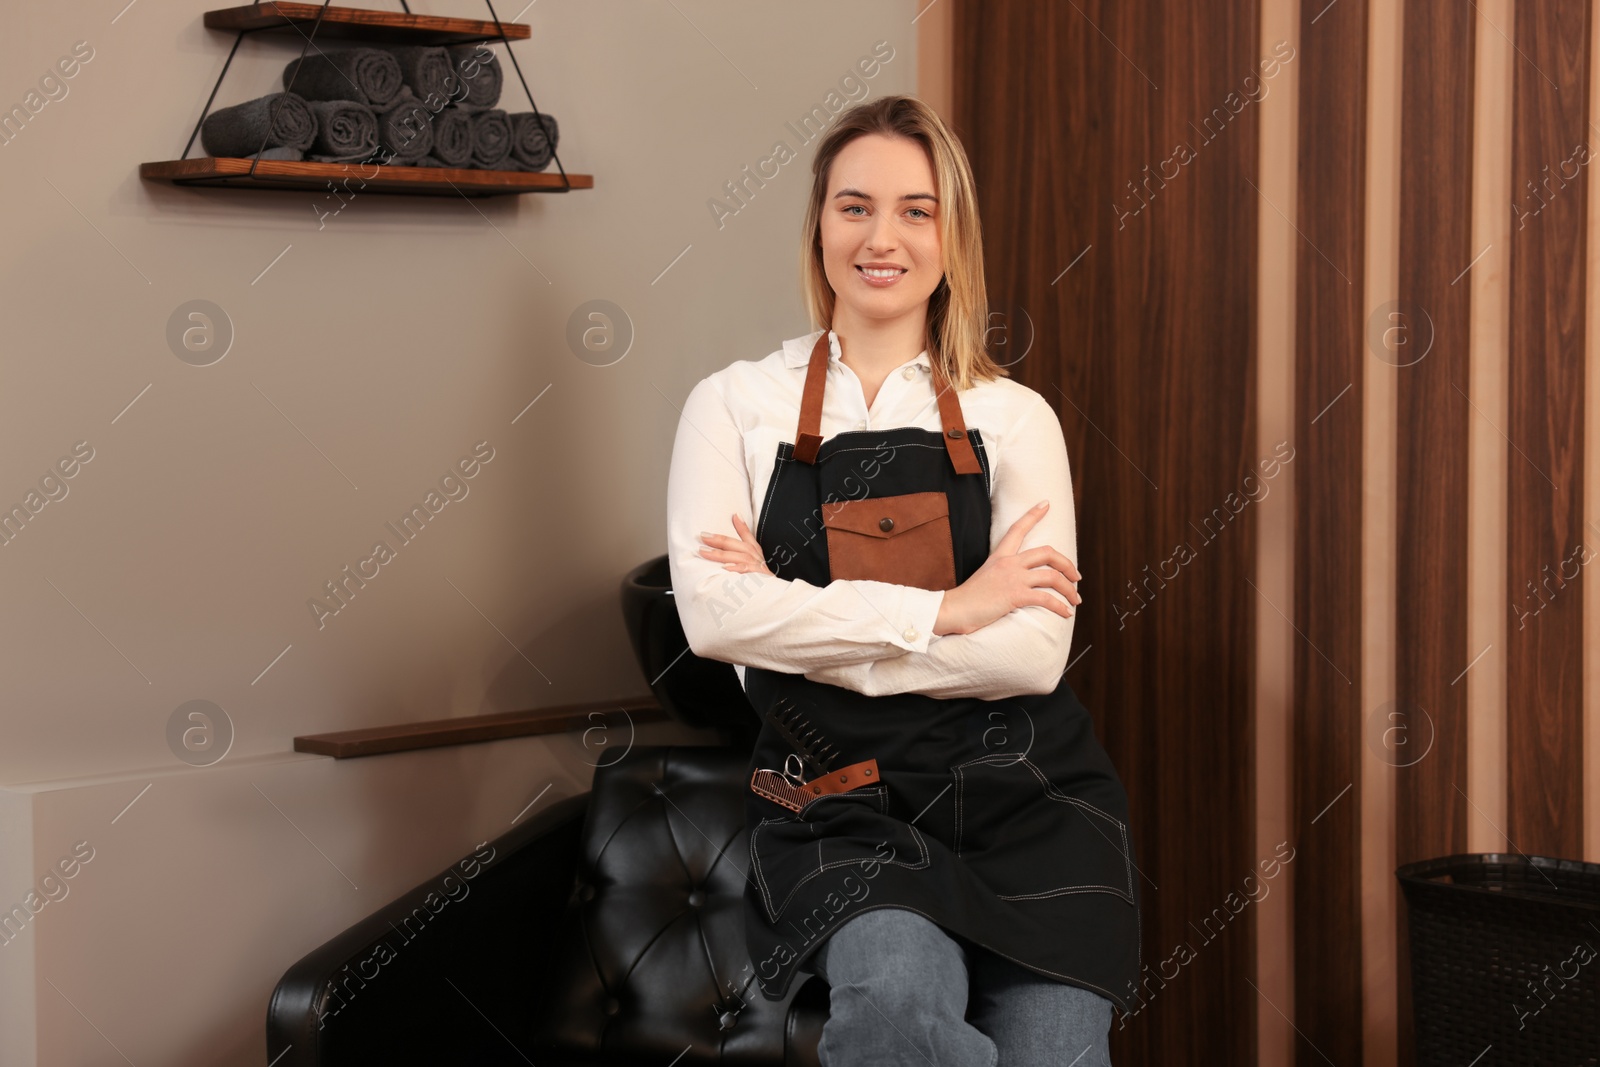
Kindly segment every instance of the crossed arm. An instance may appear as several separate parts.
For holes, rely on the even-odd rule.
[[[872,695],[914,692],[931,696],[994,699],[1053,691],[1066,665],[1074,619],[1040,606],[1025,606],[969,634],[932,634],[945,592],[872,581],[836,580],[823,587],[760,573],[736,573],[701,555],[700,532],[731,533],[734,514],[751,527],[751,485],[740,428],[712,379],[698,384],[684,404],[672,454],[668,490],[668,552],[674,595],[691,650],[708,658],[791,673]],[[1059,423],[1042,396],[1014,424],[1000,430],[992,500],[991,549],[1014,521],[1042,498],[1052,506],[1024,540],[1022,549],[1048,544],[1074,560],[1077,550],[1069,465]]]

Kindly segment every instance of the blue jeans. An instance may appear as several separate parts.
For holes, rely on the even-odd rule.
[[[819,947],[809,964],[830,986],[830,1011],[818,1050],[821,1067],[892,1067],[1108,1067],[1113,1002],[1091,991],[1046,978],[978,946],[959,941],[916,911],[882,906],[849,918]]]

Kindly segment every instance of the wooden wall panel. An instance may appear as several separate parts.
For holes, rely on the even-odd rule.
[[[1508,678],[1509,840],[1523,853],[1578,858],[1582,849],[1581,707],[1582,599],[1575,581],[1562,584],[1561,571],[1576,549],[1596,542],[1584,529],[1582,516],[1586,193],[1582,158],[1574,152],[1593,141],[1588,112],[1590,4],[1585,0],[1546,0],[1540,3],[1517,3],[1514,39],[1521,58],[1514,76],[1512,189],[1513,211],[1508,435],[1514,447],[1509,460],[1508,573],[1513,622],[1509,629]]]
[[[1303,240],[1297,252],[1295,421],[1296,445],[1295,626],[1303,638],[1295,646],[1296,703],[1294,817],[1297,839],[1294,915],[1296,1063],[1361,1063],[1363,1054],[1360,927],[1360,766],[1363,749],[1360,697],[1363,373],[1364,369],[1363,240],[1366,170],[1366,4],[1361,0],[1328,5],[1325,0],[1300,4],[1298,224]]]
[[[1475,12],[1466,5],[1425,2],[1404,7],[1398,298],[1388,317],[1403,344],[1377,346],[1375,370],[1397,378],[1395,700],[1369,735],[1369,758],[1395,768],[1394,864],[1466,851],[1468,713],[1464,671],[1477,651],[1467,644],[1469,434],[1471,429],[1470,288],[1466,275],[1477,251],[1472,246]],[[1413,1057],[1407,922],[1403,908],[1397,913],[1396,940],[1400,947],[1399,1020],[1402,1063]]]
[[[1395,328],[1405,331],[1409,353],[1388,348],[1398,381],[1396,661],[1395,742],[1373,754],[1396,766],[1396,862],[1400,864],[1465,850],[1466,688],[1460,674],[1478,650],[1468,650],[1466,637],[1468,436],[1471,415],[1469,349],[1470,290],[1463,277],[1476,252],[1471,246],[1474,19],[1470,6],[1415,2],[1405,8],[1402,126],[1399,301]]]
[[[1262,609],[1250,585],[1255,531],[1250,508],[1232,511],[1256,474],[1253,370],[1255,312],[1257,119],[1246,97],[1259,82],[1258,10],[1227,0],[1173,0],[1137,5],[1091,0],[1066,5],[955,0],[954,117],[974,166],[982,205],[991,304],[1019,348],[1031,322],[1034,346],[1012,375],[1050,399],[1060,413],[1073,463],[1084,583],[1069,680],[1090,710],[1130,794],[1144,908],[1143,957],[1148,980],[1141,1009],[1113,1025],[1113,1060],[1125,1065],[1193,1062],[1253,1064],[1259,1001],[1253,986],[1254,910],[1218,924],[1258,870],[1253,837],[1252,633]],[[1220,509],[1213,536],[1204,525]],[[1180,544],[1194,554],[1174,562]]]

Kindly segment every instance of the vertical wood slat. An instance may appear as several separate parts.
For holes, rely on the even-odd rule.
[[[1428,344],[1428,350],[1390,355],[1398,377],[1396,701],[1398,741],[1380,752],[1398,768],[1395,819],[1397,865],[1465,850],[1466,689],[1458,677],[1477,650],[1468,650],[1466,639],[1468,438],[1471,418],[1469,348],[1470,290],[1462,278],[1476,251],[1471,248],[1474,14],[1467,5],[1416,3],[1405,8],[1398,329],[1406,330],[1409,349]]]
[[[1304,639],[1296,643],[1295,682],[1297,721],[1294,741],[1296,857],[1294,909],[1296,1064],[1360,1064],[1363,1056],[1360,879],[1360,766],[1363,750],[1360,698],[1363,372],[1363,237],[1366,171],[1367,8],[1364,0],[1308,0],[1300,5],[1299,144],[1297,224],[1303,238],[1297,254],[1295,423],[1296,453],[1295,626]]]
[[[1476,652],[1467,648],[1469,438],[1471,429],[1470,288],[1465,275],[1477,252],[1471,245],[1476,12],[1468,5],[1409,2],[1404,8],[1398,300],[1391,319],[1405,345],[1378,347],[1376,370],[1397,375],[1395,700],[1370,737],[1373,757],[1395,767],[1395,864],[1466,851],[1467,763],[1467,685],[1460,675]],[[1401,958],[1399,1030],[1402,1063],[1411,1060],[1413,1035],[1405,914],[1399,912],[1396,926]]]
[[[1074,5],[956,0],[954,122],[973,162],[982,203],[991,308],[1027,310],[1035,332],[1034,350],[1011,373],[1051,401],[1061,418],[1074,468],[1083,589],[1069,681],[1096,716],[1098,731],[1129,791],[1144,913],[1142,1007],[1113,1025],[1113,1060],[1130,1066],[1189,1062],[1198,1048],[1215,1063],[1254,1063],[1258,999],[1249,984],[1254,956],[1254,908],[1210,937],[1199,931],[1257,869],[1253,834],[1252,639],[1261,610],[1250,587],[1255,528],[1248,508],[1210,540],[1196,530],[1256,471],[1253,370],[1256,239],[1257,109],[1237,103],[1259,80],[1258,14],[1227,0],[1168,0],[1147,6],[1083,0]],[[1185,541],[1196,556],[1176,573],[1161,567]],[[1180,141],[1190,146],[1193,158],[1163,167]],[[1194,127],[1221,108],[1210,138]]]
[[[1544,0],[1516,3],[1514,40],[1520,55],[1514,74],[1512,187],[1513,205],[1509,396],[1508,575],[1513,619],[1508,636],[1509,847],[1528,853],[1580,858],[1582,845],[1582,598],[1572,578],[1582,557],[1571,557],[1580,545],[1600,544],[1584,527],[1582,514],[1586,193],[1582,157],[1574,157],[1575,147],[1593,142],[1588,122],[1589,0]]]

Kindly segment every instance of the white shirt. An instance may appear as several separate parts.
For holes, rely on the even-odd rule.
[[[824,587],[764,574],[734,572],[699,554],[701,530],[738,538],[730,516],[737,512],[754,534],[780,442],[793,442],[810,354],[820,331],[790,340],[764,359],[738,361],[698,382],[684,403],[671,459],[668,490],[668,555],[673,593],[690,649],[699,656],[735,664],[742,685],[746,664],[795,674],[873,696],[915,692],[929,696],[992,699],[1053,692],[1065,669],[1075,620],[1038,605],[1024,606],[969,634],[932,634],[945,592],[864,580],[834,580]],[[998,378],[958,394],[967,426],[980,430],[991,474],[991,551],[1015,520],[1044,498],[1051,506],[1022,542],[1023,550],[1047,544],[1077,563],[1076,528],[1069,463],[1059,419],[1040,393],[1008,378]],[[841,431],[906,427],[942,430],[927,351],[888,374],[869,409],[860,380],[841,360],[839,342],[832,332],[820,432],[825,441]]]

